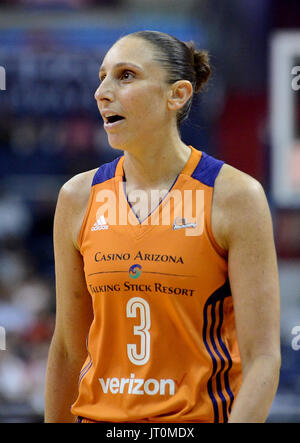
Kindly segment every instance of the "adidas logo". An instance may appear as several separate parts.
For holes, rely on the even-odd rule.
[[[107,224],[104,216],[102,214],[97,220],[96,222],[91,229],[91,231],[103,230],[108,229],[108,225]]]

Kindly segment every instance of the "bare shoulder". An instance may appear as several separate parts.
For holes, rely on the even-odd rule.
[[[265,217],[269,217],[269,207],[264,190],[260,182],[251,176],[229,165],[224,164],[215,182],[212,212],[212,229],[217,242],[222,248],[228,250],[230,236],[242,226],[247,227],[254,221],[258,221]]]
[[[92,181],[95,174],[97,170],[97,168],[77,174],[64,183],[60,190],[60,194],[67,200],[75,207],[81,203],[89,194]]]
[[[245,196],[249,197],[253,196],[258,197],[258,195],[264,196],[264,191],[260,182],[251,176],[229,165],[224,164],[219,173],[216,180],[214,194],[215,192],[215,198],[224,202],[226,205],[230,202],[232,203],[239,199],[243,200]]]
[[[81,173],[74,176],[66,182],[64,183],[59,192],[57,203],[55,218],[56,218],[56,223],[63,223],[65,227],[69,227],[69,232],[74,246],[78,249],[77,240],[81,226],[88,204],[93,177],[98,168]]]

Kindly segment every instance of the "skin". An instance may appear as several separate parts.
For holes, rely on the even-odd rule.
[[[279,289],[277,265],[271,217],[266,197],[261,185],[252,177],[228,165],[224,165],[216,179],[212,209],[212,230],[217,243],[228,252],[229,277],[234,304],[238,341],[242,360],[243,382],[234,404],[229,422],[265,422],[278,386],[280,363]],[[125,37],[114,45],[105,56],[100,72],[101,82],[95,96],[101,115],[108,110],[124,116],[125,120],[115,128],[106,130],[111,147],[124,150],[124,170],[126,177],[126,190],[130,201],[130,193],[138,188],[150,193],[150,189],[168,189],[189,158],[190,148],[181,141],[176,124],[176,114],[193,93],[189,81],[180,81],[171,85],[167,84],[165,70],[153,59],[153,47],[139,38]],[[61,188],[58,199],[54,223],[54,242],[56,277],[57,311],[56,326],[50,349],[47,369],[45,422],[74,422],[74,418],[69,411],[77,396],[78,375],[86,356],[85,340],[93,317],[91,302],[85,283],[82,258],[77,241],[79,232],[87,206],[92,179],[97,169],[76,175]],[[149,208],[144,208],[145,215]]]

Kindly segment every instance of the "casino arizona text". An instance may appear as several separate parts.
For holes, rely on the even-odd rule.
[[[97,251],[94,258],[96,262],[111,261],[126,261],[132,259],[135,261],[137,260],[144,261],[158,262],[167,263],[171,263],[178,264],[176,263],[184,264],[183,258],[180,255],[179,257],[166,254],[142,253],[140,250],[133,258],[129,252],[121,253],[102,253],[101,251]]]

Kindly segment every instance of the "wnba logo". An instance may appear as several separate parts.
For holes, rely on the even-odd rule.
[[[138,278],[141,274],[141,272],[142,266],[138,264],[135,264],[131,266],[129,270],[129,276],[133,279],[134,279]]]
[[[5,67],[0,66],[0,90],[6,90],[6,72],[4,68]]]

